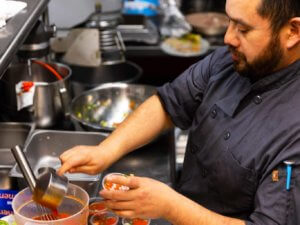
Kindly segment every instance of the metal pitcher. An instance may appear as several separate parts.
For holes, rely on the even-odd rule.
[[[63,80],[59,80],[49,71],[40,65],[32,63],[29,68],[27,64],[16,64],[9,67],[0,81],[0,101],[1,113],[5,115],[8,120],[34,122],[38,128],[44,128],[51,127],[62,121],[69,113],[70,98],[69,93],[70,88],[69,85],[69,81],[71,74],[71,69],[66,65],[58,63],[53,63],[49,64],[62,76]],[[33,100],[33,105],[18,111],[17,108],[15,85],[21,81],[30,81],[37,82]]]

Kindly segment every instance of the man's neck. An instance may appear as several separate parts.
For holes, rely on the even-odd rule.
[[[275,71],[277,71],[286,67],[287,67],[292,64],[298,60],[300,60],[300,45],[298,46],[296,46],[298,47],[291,50],[287,53],[286,53],[281,62],[276,68]]]

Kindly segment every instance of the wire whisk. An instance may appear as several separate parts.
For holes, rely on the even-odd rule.
[[[38,216],[39,221],[40,220],[47,221],[57,220],[58,218],[51,210],[37,203],[36,202],[36,206],[38,213],[39,211],[40,216]]]

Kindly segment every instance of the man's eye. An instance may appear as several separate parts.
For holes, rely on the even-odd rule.
[[[239,27],[241,28],[237,28],[238,32],[241,33],[245,34],[246,33],[250,30],[247,28]]]

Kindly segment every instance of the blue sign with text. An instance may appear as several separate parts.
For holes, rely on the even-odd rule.
[[[6,216],[13,213],[12,208],[12,201],[14,197],[18,192],[19,191],[13,190],[0,190],[0,218],[4,216]]]

